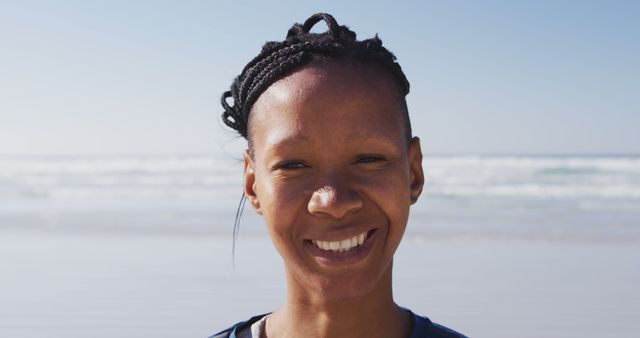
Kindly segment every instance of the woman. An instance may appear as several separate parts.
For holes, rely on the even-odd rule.
[[[331,15],[321,13],[311,16],[303,25],[297,24],[290,29],[284,42],[267,42],[260,54],[249,63],[235,80],[230,91],[223,94],[224,122],[248,140],[248,149],[244,155],[245,178],[244,191],[245,197],[266,222],[271,239],[284,260],[287,284],[287,298],[283,306],[272,313],[251,318],[213,336],[220,337],[463,337],[395,304],[392,294],[392,270],[393,256],[405,231],[410,207],[420,196],[424,182],[420,141],[412,135],[405,97],[409,91],[409,84],[395,58],[377,37],[361,41],[345,26],[339,26]],[[328,31],[320,34],[308,33],[321,19],[328,25]]]

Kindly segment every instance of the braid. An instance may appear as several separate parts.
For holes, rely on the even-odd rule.
[[[235,130],[244,138],[248,138],[248,124],[251,108],[262,92],[277,80],[291,73],[297,69],[315,60],[324,59],[340,59],[344,58],[381,65],[384,69],[388,70],[398,84],[403,99],[409,92],[410,85],[394,55],[384,47],[377,35],[373,38],[360,41],[356,40],[356,33],[352,31],[346,26],[340,26],[331,14],[319,13],[313,15],[302,24],[296,23],[289,29],[285,40],[281,42],[267,42],[262,48],[261,53],[249,62],[238,77],[234,80],[230,90],[223,93],[221,103],[224,109],[222,116],[223,121],[226,125]],[[324,33],[310,33],[311,28],[320,21],[324,21],[328,27],[328,31]],[[408,114],[405,118],[408,128],[408,135],[411,135]],[[227,100],[232,98],[232,104]]]

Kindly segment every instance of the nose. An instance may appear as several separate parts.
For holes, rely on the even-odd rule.
[[[314,191],[308,204],[308,209],[310,213],[318,215],[330,216],[336,219],[340,219],[346,216],[346,215],[359,209],[363,206],[363,201],[359,193],[350,188],[348,184],[338,184],[334,183],[324,185]]]

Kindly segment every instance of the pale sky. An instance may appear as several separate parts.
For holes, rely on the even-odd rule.
[[[333,14],[341,24],[347,24],[363,39],[378,33],[388,48],[396,54],[412,85],[408,100],[415,133],[422,138],[426,154],[640,154],[640,1],[416,1],[412,2],[338,1],[281,1],[276,5],[266,1],[6,1],[0,2],[0,154],[164,154],[216,153],[235,136],[221,127],[219,97],[266,40],[282,40],[290,26],[321,10]]]

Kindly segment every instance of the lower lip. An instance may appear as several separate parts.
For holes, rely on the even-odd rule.
[[[373,231],[367,238],[363,244],[344,252],[337,252],[329,250],[323,250],[314,245],[310,240],[306,240],[305,244],[309,251],[323,263],[325,264],[338,265],[354,264],[363,260],[370,252],[376,238],[377,232],[376,230],[371,230]]]

